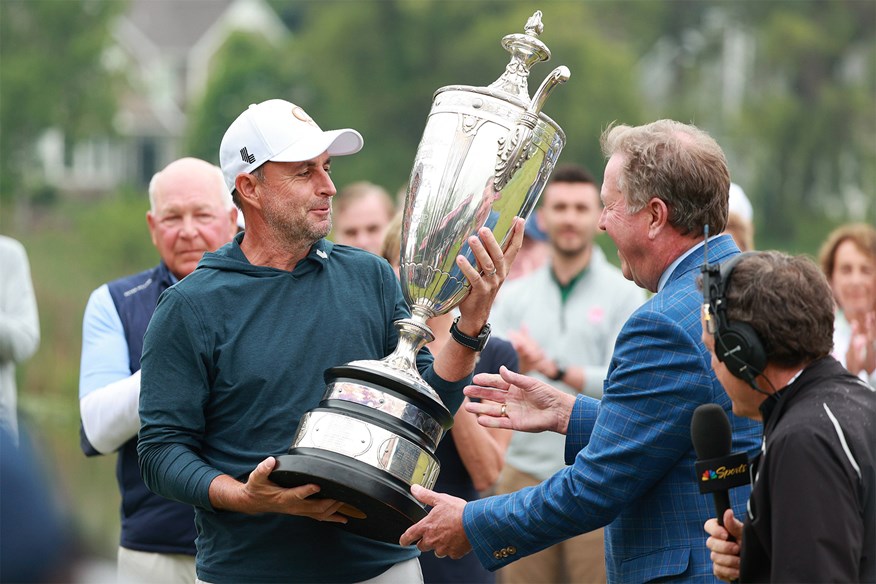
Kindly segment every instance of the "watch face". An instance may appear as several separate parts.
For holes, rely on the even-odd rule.
[[[490,337],[490,326],[488,322],[481,330],[477,338],[478,346],[477,351],[482,351],[486,345]]]
[[[482,350],[487,344],[491,336],[491,326],[487,323],[479,336],[480,344],[480,349],[478,350]]]

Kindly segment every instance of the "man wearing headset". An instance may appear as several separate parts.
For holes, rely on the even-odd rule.
[[[744,523],[736,519],[731,508],[725,512],[722,527],[712,518],[705,523],[714,574],[722,580],[748,582],[876,582],[876,395],[873,388],[849,373],[831,356],[834,308],[830,287],[814,263],[803,257],[793,257],[777,252],[750,252],[704,270],[703,342],[712,354],[712,367],[731,400],[734,414],[764,422],[763,447],[751,466],[753,486]]]

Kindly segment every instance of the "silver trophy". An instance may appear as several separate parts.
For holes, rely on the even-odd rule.
[[[454,261],[460,253],[476,264],[466,239],[486,225],[503,247],[508,240],[515,217],[528,217],[543,189],[566,141],[562,129],[541,110],[553,88],[569,79],[569,69],[560,65],[548,75],[530,100],[527,80],[532,64],[550,59],[550,51],[537,37],[544,31],[539,10],[526,23],[524,33],[506,35],[501,42],[512,58],[500,78],[488,87],[446,86],[437,91],[415,159],[405,203],[400,266],[401,285],[413,316],[396,322],[400,339],[395,352],[381,360],[355,361],[329,369],[325,374],[327,388],[320,404],[303,415],[288,455],[280,456],[271,479],[284,487],[315,483],[321,486],[320,496],[344,501],[341,511],[349,517],[347,524],[335,524],[365,537],[395,543],[408,527],[426,516],[425,508],[409,494],[411,484],[433,488],[440,468],[434,450],[454,419],[433,389],[421,377],[416,366],[416,353],[434,338],[426,320],[451,311],[466,295],[469,284]]]

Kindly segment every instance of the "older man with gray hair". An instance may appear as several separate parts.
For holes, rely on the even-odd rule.
[[[604,384],[603,399],[565,393],[539,380],[502,369],[501,375],[477,375],[465,394],[485,401],[465,405],[484,425],[532,432],[550,430],[565,435],[565,459],[568,465],[535,487],[500,496],[467,502],[414,485],[411,493],[432,508],[429,515],[402,535],[401,543],[416,543],[419,549],[459,557],[473,550],[485,568],[496,569],[568,538],[605,526],[607,580],[611,582],[702,582],[712,578],[711,562],[701,540],[702,517],[708,516],[708,500],[698,492],[694,471],[696,457],[689,431],[694,410],[702,403],[718,403],[728,412],[731,403],[711,369],[711,358],[701,342],[700,315],[702,296],[695,283],[706,255],[704,232],[720,233],[726,225],[730,177],[723,151],[710,135],[695,127],[666,119],[642,126],[613,125],[602,135],[602,145],[607,161],[601,193],[603,210],[598,224],[616,243],[623,276],[655,294],[631,315],[618,335]],[[733,451],[755,454],[760,442],[755,423],[737,418],[733,422]],[[709,261],[722,261],[739,253],[729,235],[719,235],[708,242]],[[731,494],[731,503],[741,512],[749,490],[741,487]]]
[[[118,557],[119,582],[193,582],[195,577],[194,562],[196,532],[192,508],[156,495],[149,491],[140,476],[136,448],[139,426],[140,360],[144,335],[160,294],[167,288],[193,272],[205,252],[214,250],[230,240],[236,232],[237,213],[219,168],[200,159],[184,158],[173,162],[154,176],[149,186],[150,210],[145,214],[150,233],[161,260],[156,267],[102,285],[92,293],[84,314],[80,382],[81,446],[87,457],[118,452],[117,477],[121,494],[121,539]]]

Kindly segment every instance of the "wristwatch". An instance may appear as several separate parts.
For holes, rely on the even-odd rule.
[[[483,327],[477,337],[472,337],[461,332],[458,328],[457,324],[460,318],[458,316],[453,322],[450,329],[450,333],[453,339],[458,343],[474,351],[479,352],[483,350],[489,340],[491,328],[489,322]]]
[[[566,372],[566,368],[562,362],[556,359],[554,362],[556,369],[556,373],[552,376],[550,376],[550,379],[556,381],[561,381],[565,378]]]

